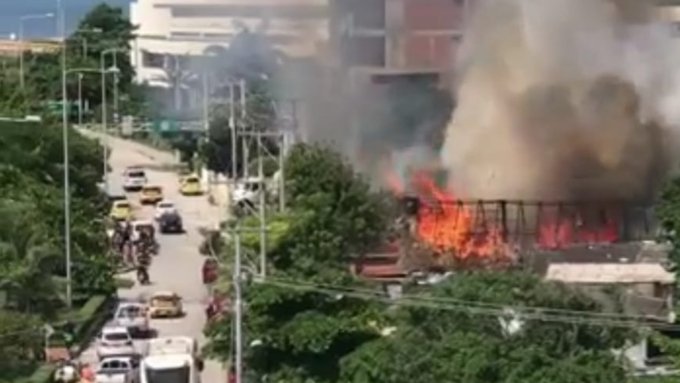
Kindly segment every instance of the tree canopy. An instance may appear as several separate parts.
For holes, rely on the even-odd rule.
[[[403,298],[389,301],[380,285],[357,279],[349,270],[350,263],[384,241],[390,219],[388,197],[370,189],[367,183],[337,154],[323,146],[297,145],[291,152],[285,164],[289,210],[275,219],[285,223],[267,252],[268,272],[264,281],[256,280],[246,287],[245,338],[245,369],[254,377],[276,382],[360,383],[445,382],[539,382],[544,383],[601,382],[624,382],[627,378],[625,364],[611,352],[639,339],[637,332],[597,323],[541,318],[540,312],[599,313],[603,308],[589,296],[560,284],[543,282],[539,277],[515,271],[458,273],[435,286],[425,287],[406,285]],[[232,356],[232,328],[230,316],[208,327],[209,351],[226,359]],[[257,235],[246,235],[243,242],[253,254],[257,251]],[[257,220],[245,219],[241,225],[257,225]],[[523,308],[532,308],[533,316],[523,316]]]

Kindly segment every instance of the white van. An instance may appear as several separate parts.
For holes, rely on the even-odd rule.
[[[142,361],[140,368],[140,383],[200,383],[201,379],[200,375],[203,368],[203,361],[198,355],[198,346],[196,340],[190,337],[176,336],[174,337],[164,337],[153,339],[148,342],[147,355]]]

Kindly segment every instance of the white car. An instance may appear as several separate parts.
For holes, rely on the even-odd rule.
[[[261,192],[264,192],[264,187],[265,183],[260,178],[248,178],[236,184],[231,196],[233,205],[250,206],[254,206],[258,203]]]
[[[168,213],[173,213],[177,212],[177,210],[176,206],[172,201],[166,200],[161,200],[156,206],[155,212],[154,216],[155,220],[159,220],[162,215]]]
[[[96,372],[95,383],[133,383],[138,382],[139,360],[135,357],[109,357],[100,361]]]
[[[137,354],[131,335],[126,327],[104,327],[97,341],[97,356],[100,360],[107,357],[124,356],[131,356]]]
[[[115,312],[113,320],[116,326],[126,328],[130,334],[146,334],[149,330],[149,324],[148,311],[146,305],[139,303],[121,303]]]
[[[146,185],[147,181],[147,177],[144,169],[135,167],[126,169],[123,174],[123,187],[125,191],[138,191],[142,189]]]

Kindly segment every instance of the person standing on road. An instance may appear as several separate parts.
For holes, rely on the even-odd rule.
[[[96,379],[96,375],[93,368],[88,364],[86,362],[81,369],[80,375],[81,377],[81,381],[84,381],[90,383],[94,383]]]

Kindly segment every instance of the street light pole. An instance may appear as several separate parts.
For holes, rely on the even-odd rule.
[[[100,57],[101,84],[102,92],[102,130],[104,145],[103,156],[103,161],[104,167],[103,171],[104,177],[104,183],[105,191],[108,192],[108,146],[109,142],[108,137],[108,130],[107,123],[108,117],[106,91],[106,72],[105,59],[107,54],[123,51],[122,49],[116,48],[110,48],[112,49],[107,49],[101,52]],[[114,64],[115,72],[116,80],[118,75],[117,65]],[[115,54],[114,59],[115,61]]]
[[[24,22],[28,20],[32,20],[50,18],[54,17],[54,13],[47,13],[45,14],[39,14],[25,15],[20,17],[19,30],[20,52],[19,56],[20,66],[20,88],[23,89],[25,88],[24,63],[24,52],[26,49],[24,37]],[[59,9],[61,9],[61,6],[59,2]]]
[[[118,73],[114,71],[114,78],[113,101],[113,113],[114,111],[113,120],[113,124],[118,124],[119,120],[119,108],[118,85]],[[112,51],[113,61],[113,67],[118,68],[117,61],[117,56],[118,50]]]
[[[106,90],[105,56],[104,51],[101,55],[101,71],[102,113],[101,117],[102,121],[102,130],[104,143],[103,148],[103,165],[104,189],[107,194],[109,190],[108,185],[108,133],[107,125]]]
[[[82,90],[82,86],[83,74],[79,72],[78,79],[78,120],[79,126],[82,126],[83,120],[83,109]]]
[[[66,76],[67,78],[66,61],[66,49],[65,18],[64,11],[61,0],[58,0],[58,6],[60,33],[62,40],[61,68],[62,74],[62,123],[64,168],[63,172],[64,190],[64,208],[65,212],[64,216],[65,246],[66,278],[66,299],[67,307],[72,308],[72,290],[71,259],[71,244],[70,211],[70,173],[69,169],[70,165],[69,156],[68,128],[67,91]]]
[[[233,279],[235,294],[234,310],[235,312],[235,373],[236,383],[242,383],[242,351],[243,347],[242,342],[243,338],[242,333],[242,291],[241,287],[242,277],[241,254],[241,232],[237,229],[234,236],[235,242],[235,253],[234,262]]]

